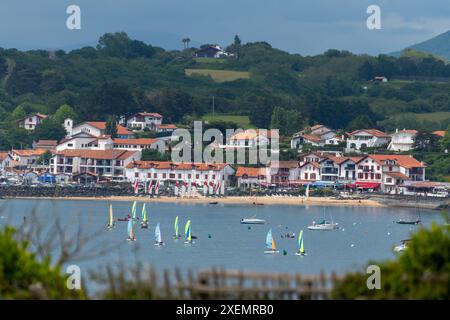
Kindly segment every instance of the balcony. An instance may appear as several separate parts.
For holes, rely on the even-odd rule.
[[[336,168],[322,168],[321,172],[322,174],[326,174],[337,175],[338,173],[338,169]]]

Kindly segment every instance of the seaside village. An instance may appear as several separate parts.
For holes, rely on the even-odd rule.
[[[0,153],[0,174],[2,186],[15,185],[78,185],[110,183],[126,183],[132,186],[136,194],[163,194],[168,190],[177,196],[194,195],[226,195],[232,190],[270,190],[280,193],[296,190],[303,187],[338,189],[350,194],[372,192],[396,195],[416,195],[442,197],[447,196],[448,184],[426,180],[426,164],[417,160],[406,152],[412,149],[417,131],[403,129],[388,133],[373,129],[362,129],[340,135],[334,130],[319,124],[305,129],[291,136],[290,147],[298,152],[298,159],[290,161],[280,161],[276,167],[270,163],[263,167],[240,166],[223,163],[173,163],[169,161],[142,161],[141,156],[144,149],[154,149],[161,153],[170,152],[169,144],[173,141],[172,132],[177,129],[176,125],[164,123],[163,116],[157,113],[141,112],[117,123],[117,136],[113,138],[105,133],[106,122],[89,121],[76,124],[69,118],[63,123],[68,135],[61,141],[43,140],[34,142],[32,149],[14,149]],[[218,147],[231,148],[248,148],[267,143],[271,131],[261,131],[256,129],[238,133],[231,137],[231,144]],[[22,120],[19,125],[28,130],[34,130],[46,116],[41,114],[33,114]],[[157,138],[135,138],[134,132],[147,128],[160,134]],[[362,149],[386,146],[386,154],[365,154]],[[48,163],[37,160],[44,154],[50,154]],[[345,145],[345,150],[333,151],[333,146]],[[304,151],[306,145],[315,147],[315,151]],[[442,136],[443,132],[433,133]]]

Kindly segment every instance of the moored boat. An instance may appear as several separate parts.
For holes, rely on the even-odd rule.
[[[266,254],[276,254],[280,252],[276,249],[276,247],[275,241],[272,235],[272,229],[270,229],[267,234],[266,239],[266,248],[268,249],[263,252]]]

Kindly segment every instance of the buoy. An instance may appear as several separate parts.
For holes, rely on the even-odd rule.
[[[208,238],[211,238],[211,234],[210,235],[209,233]]]
[[[351,247],[354,247],[354,244],[351,244]]]
[[[283,255],[287,255],[287,251],[285,250],[283,250]]]
[[[390,235],[392,233],[388,232],[387,235]]]
[[[248,230],[252,229],[250,228],[252,227],[248,226]]]

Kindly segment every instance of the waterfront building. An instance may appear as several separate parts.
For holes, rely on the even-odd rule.
[[[242,166],[236,168],[236,175],[237,185],[240,189],[242,187],[247,188],[251,187],[260,186],[263,184],[267,185],[266,172],[266,168],[246,167],[240,167]]]
[[[414,139],[418,132],[417,130],[408,130],[404,129],[400,131],[397,128],[395,133],[391,134],[391,140],[388,146],[388,150],[393,151],[397,151],[401,152],[408,151],[412,149],[413,149]]]
[[[349,152],[359,151],[363,148],[367,148],[378,147],[388,144],[390,140],[390,136],[383,132],[376,129],[364,129],[358,130],[352,132],[348,134],[346,145],[346,151]]]

